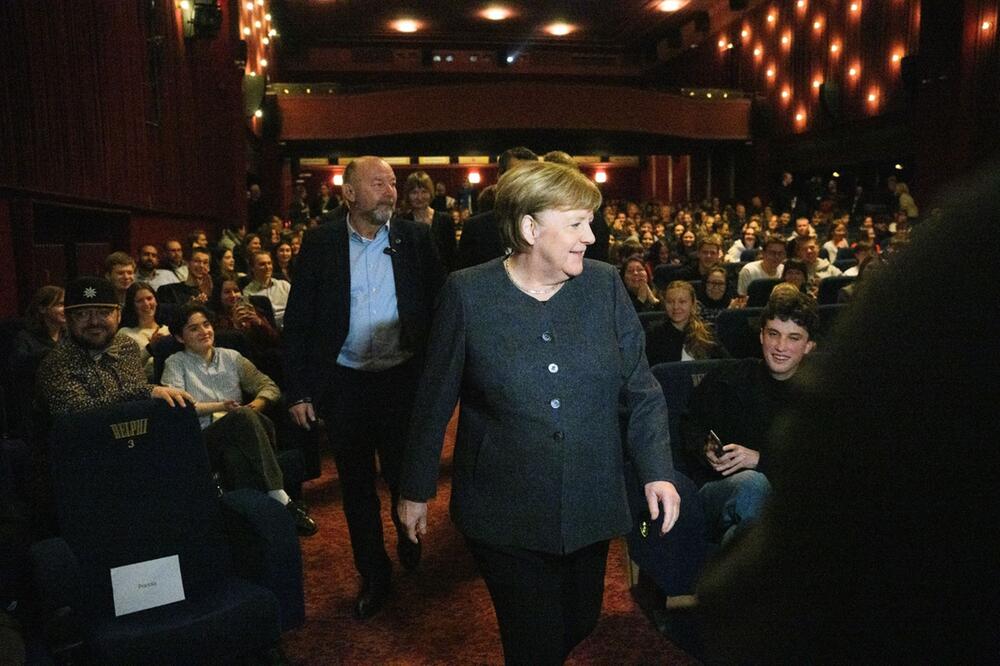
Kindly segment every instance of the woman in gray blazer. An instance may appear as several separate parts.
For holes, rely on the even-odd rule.
[[[663,513],[663,534],[671,528],[678,515],[680,499],[674,487],[664,398],[645,361],[641,324],[618,275],[610,265],[582,258],[594,238],[589,223],[602,198],[596,186],[575,168],[551,163],[525,163],[503,174],[497,188],[496,210],[504,243],[513,250],[510,255],[452,274],[441,293],[401,474],[399,514],[412,541],[426,532],[427,499],[434,497],[444,430],[460,397],[461,411],[454,457],[451,515],[467,542],[493,598],[507,664],[559,664],[594,627],[600,614],[608,540],[631,530],[623,468],[626,455],[637,469],[653,520]],[[620,441],[619,398],[630,410],[627,442]]]

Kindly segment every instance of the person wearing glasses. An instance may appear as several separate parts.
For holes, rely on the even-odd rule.
[[[749,283],[756,279],[767,278],[781,278],[783,270],[783,265],[786,255],[786,242],[784,238],[772,234],[766,238],[762,246],[763,250],[760,260],[748,263],[741,269],[738,277],[737,292],[739,296],[747,296]]]
[[[143,369],[138,345],[126,335],[116,335],[121,319],[121,309],[117,302],[114,289],[107,279],[83,276],[71,283],[66,290],[64,305],[68,332],[56,345],[40,366],[36,387],[43,407],[53,414],[81,412],[128,401],[153,398],[165,400],[172,406],[183,406],[194,401],[190,394],[183,390],[150,384]]]

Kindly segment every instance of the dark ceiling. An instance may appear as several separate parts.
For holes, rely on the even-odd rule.
[[[730,5],[753,7],[760,1],[731,3],[727,0],[687,0],[679,10],[669,13],[659,10],[662,0],[583,0],[565,1],[533,0],[503,1],[417,0],[372,2],[361,0],[271,0],[271,9],[281,36],[278,48],[277,80],[289,82],[327,82],[346,85],[385,85],[423,83],[487,77],[578,78],[600,76],[610,81],[641,83],[656,75],[672,59],[740,16]],[[482,17],[481,12],[496,5],[511,11],[508,19],[495,21]],[[420,24],[416,32],[402,33],[391,27],[399,19],[409,19]],[[559,21],[574,27],[565,37],[547,34],[546,27]]]

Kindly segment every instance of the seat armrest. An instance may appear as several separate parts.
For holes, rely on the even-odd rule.
[[[277,596],[281,610],[282,631],[301,626],[305,618],[301,551],[297,534],[291,516],[281,504],[262,492],[250,489],[239,489],[224,494],[220,500],[227,536],[232,548],[234,565],[238,575],[267,588]]]
[[[51,612],[63,607],[77,607],[80,596],[79,564],[76,557],[64,539],[56,537],[43,540],[32,545],[29,552],[33,581],[39,602],[46,613]]]
[[[80,605],[80,576],[78,560],[66,542],[60,538],[50,538],[33,544],[29,552],[33,581],[41,614],[42,634],[51,654],[68,663],[73,661],[83,642],[83,632],[79,613]]]

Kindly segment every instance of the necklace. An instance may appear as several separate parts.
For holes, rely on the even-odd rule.
[[[559,283],[547,286],[540,289],[530,289],[521,285],[512,273],[509,264],[509,259],[506,259],[502,262],[505,269],[506,274],[515,287],[516,287],[523,292],[530,295],[542,295],[547,294],[561,287],[563,283]]]

